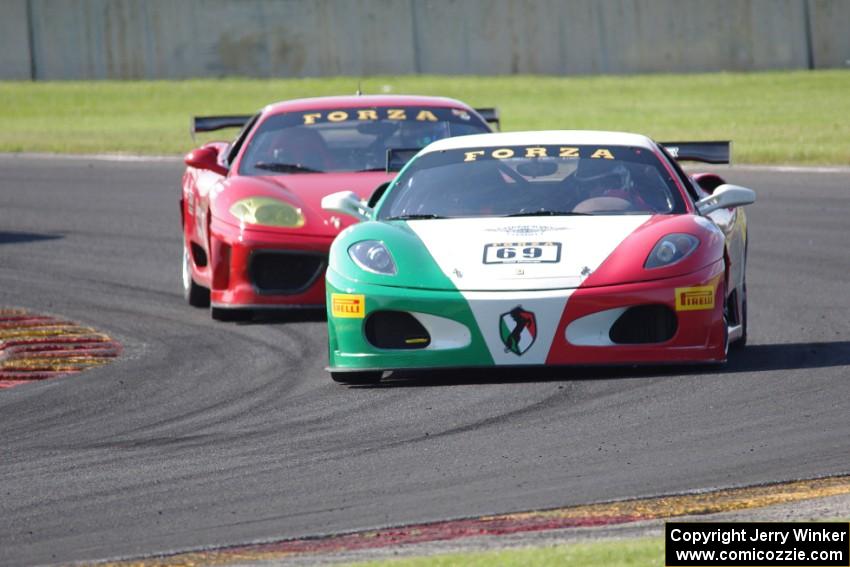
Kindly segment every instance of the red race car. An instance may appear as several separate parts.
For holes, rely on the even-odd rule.
[[[185,298],[191,306],[211,307],[212,318],[223,320],[244,319],[257,309],[323,306],[325,301],[324,275],[330,244],[339,232],[355,221],[349,216],[321,210],[321,199],[329,194],[350,189],[363,199],[376,200],[396,173],[389,157],[417,151],[437,139],[492,131],[488,123],[499,124],[496,109],[474,109],[459,101],[439,97],[359,95],[292,100],[269,105],[254,116],[194,117],[193,133],[238,127],[242,130],[232,142],[210,142],[186,155],[180,204],[184,241],[182,279]]]

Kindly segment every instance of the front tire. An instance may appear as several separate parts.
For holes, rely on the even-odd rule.
[[[736,341],[733,348],[740,349],[746,346],[747,342],[748,319],[747,308],[747,296],[746,271],[748,260],[748,246],[749,242],[748,233],[745,233],[746,237],[744,249],[744,274],[742,283],[740,320],[742,329],[741,337]]]
[[[332,380],[338,383],[353,385],[371,385],[378,384],[382,378],[383,372],[381,371],[366,371],[344,372],[334,372],[330,372]]]
[[[741,321],[741,327],[742,331],[739,339],[735,341],[732,345],[734,349],[740,349],[746,346],[747,342],[747,328],[748,324],[747,307],[747,293],[746,280],[745,278],[742,288],[741,311],[740,315]]]
[[[210,306],[210,293],[209,289],[199,285],[193,280],[192,273],[191,258],[186,244],[184,241],[183,252],[182,275],[183,295],[188,304],[194,307],[204,308]]]

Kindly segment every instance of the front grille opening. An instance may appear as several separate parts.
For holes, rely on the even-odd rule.
[[[669,340],[675,335],[677,328],[677,319],[675,313],[668,307],[664,305],[641,305],[628,308],[614,323],[609,332],[609,339],[616,344],[635,344],[658,343]]]
[[[312,285],[322,272],[325,266],[325,257],[320,255],[288,252],[257,252],[252,255],[249,268],[249,273],[253,283],[260,293],[292,294],[302,292]]]
[[[207,256],[205,252],[201,246],[193,242],[191,244],[191,253],[194,264],[198,267],[205,267],[208,261]]]
[[[366,337],[370,344],[378,348],[389,349],[422,349],[427,347],[431,341],[430,335],[417,319],[407,312],[393,311],[377,311],[370,315],[366,321],[365,326]]]

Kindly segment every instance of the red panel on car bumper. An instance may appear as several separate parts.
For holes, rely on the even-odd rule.
[[[723,362],[726,358],[726,331],[723,313],[725,295],[724,266],[721,260],[694,273],[679,277],[640,283],[577,289],[569,298],[557,330],[546,362],[553,365],[574,364],[673,363],[682,362]],[[660,343],[596,345],[592,346],[571,344],[566,337],[568,324],[588,315],[612,309],[641,305],[665,305],[676,314],[677,328],[671,339]],[[680,296],[678,307],[676,299],[677,289]],[[600,333],[608,334],[603,328]]]
[[[308,236],[289,233],[283,234],[270,231],[244,230],[227,224],[214,222],[211,228],[212,267],[213,279],[211,289],[211,303],[217,307],[228,307],[323,306],[325,301],[324,276],[327,255],[333,236]],[[252,256],[266,253],[279,253],[283,262],[291,254],[320,259],[314,275],[304,280],[306,285],[284,291],[258,286],[255,275],[251,274]]]

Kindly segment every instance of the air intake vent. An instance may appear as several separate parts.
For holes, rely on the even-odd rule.
[[[669,307],[662,305],[642,305],[628,308],[615,322],[610,329],[609,338],[614,344],[635,344],[658,343],[669,340],[675,335],[677,328],[677,319],[675,314]]]
[[[302,292],[311,286],[324,270],[325,264],[325,256],[306,253],[268,251],[262,251],[253,253],[250,262],[249,271],[251,279],[260,293],[267,294],[293,294]]]
[[[205,252],[201,246],[193,242],[192,241],[191,248],[192,258],[196,266],[201,267],[205,267],[207,264],[207,256]]]
[[[366,339],[375,347],[386,349],[419,349],[426,348],[431,342],[430,335],[417,319],[407,312],[393,311],[377,311],[370,315],[365,324]]]

